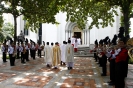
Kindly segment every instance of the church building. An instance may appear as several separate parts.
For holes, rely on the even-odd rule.
[[[94,42],[97,38],[98,42],[100,39],[104,39],[107,35],[112,41],[113,36],[118,33],[120,26],[120,16],[114,16],[115,22],[113,23],[113,27],[109,26],[105,28],[100,27],[99,29],[94,26],[90,31],[88,28],[88,27],[91,21],[91,18],[87,18],[89,19],[87,23],[86,22],[86,26],[85,29],[80,29],[76,23],[75,21],[75,23],[68,21],[66,21],[66,13],[63,13],[61,12],[59,13],[55,16],[57,21],[57,22],[61,23],[57,25],[55,24],[53,24],[49,23],[51,24],[44,23],[40,24],[40,29],[38,29],[37,33],[33,32],[30,30],[28,30],[24,29],[25,22],[23,19],[22,21],[23,17],[23,16],[18,17],[17,20],[17,35],[19,35],[21,30],[24,32],[25,37],[34,41],[37,42],[37,40],[45,41],[46,42],[51,42],[49,43],[54,42],[52,43],[59,42],[61,45],[64,40],[67,41],[69,37],[70,38],[75,35],[82,40],[82,45],[87,45],[94,44]],[[118,14],[120,14],[120,10],[118,9],[117,9]],[[4,19],[5,19],[8,20],[9,18],[7,19],[6,14]],[[12,19],[12,17],[10,14],[10,18]],[[13,24],[13,19],[12,22]]]

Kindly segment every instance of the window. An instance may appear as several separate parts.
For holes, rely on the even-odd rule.
[[[29,30],[27,29],[25,29],[26,21],[25,19],[24,22],[24,35],[28,36],[29,34]]]

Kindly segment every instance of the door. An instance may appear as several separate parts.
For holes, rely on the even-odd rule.
[[[81,32],[74,32],[74,37],[76,38],[80,38],[81,40]]]

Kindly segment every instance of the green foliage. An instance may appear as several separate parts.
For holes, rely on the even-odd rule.
[[[67,14],[67,22],[70,18],[70,21],[74,22],[78,22],[76,23],[78,24],[80,28],[84,29],[85,27],[86,22],[88,21],[90,22],[89,29],[92,29],[93,26],[97,26],[95,27],[99,28],[99,26],[106,27],[109,25],[113,26],[114,18],[113,20],[114,15],[117,15],[116,8],[116,6],[111,7],[108,3],[103,2],[99,2],[95,0],[71,0],[71,1],[69,0],[65,6],[66,7],[62,6],[61,10],[65,12],[66,10]],[[92,20],[88,20],[88,17],[92,18]]]
[[[14,25],[15,23],[14,30],[14,38],[15,40],[17,31],[16,27],[17,29],[16,19],[18,16],[23,15],[24,17],[24,21],[25,19],[27,23],[26,24],[26,29],[31,29],[33,32],[34,30],[37,31],[36,29],[40,28],[39,27],[39,23],[59,23],[55,21],[55,16],[59,11],[59,9],[58,4],[59,4],[61,0],[0,0],[0,8],[2,8],[2,10],[0,10],[1,13],[11,13],[13,15],[14,19]],[[4,1],[5,5],[1,3],[3,3]],[[8,7],[5,6],[8,5]]]
[[[4,22],[2,14],[0,14],[0,31],[3,25],[3,21]]]
[[[0,34],[0,43],[4,43],[3,42],[5,38],[5,37],[1,31]]]
[[[8,36],[13,37],[14,35],[14,28],[12,24],[10,23],[5,23],[2,28],[2,31],[6,37]]]
[[[123,20],[121,20],[126,30],[126,34],[130,33],[129,32],[129,27],[130,23],[129,21],[130,17],[133,17],[133,0],[127,0],[129,1],[125,0],[67,0],[65,5],[60,7],[62,11],[67,12],[67,21],[69,20],[73,22],[77,22],[80,27],[84,29],[88,17],[92,18],[93,19],[88,21],[90,22],[89,29],[92,29],[93,26],[96,26],[98,29],[101,25],[103,27],[107,27],[109,25],[113,26],[114,19],[114,15],[118,15],[117,13],[117,9],[118,7],[121,8],[121,13],[122,13],[124,17],[123,16]]]
[[[13,37],[14,33],[14,29],[12,24],[10,23],[7,23],[3,24],[3,26],[0,31],[0,42],[1,42],[5,41],[3,40],[9,37]]]

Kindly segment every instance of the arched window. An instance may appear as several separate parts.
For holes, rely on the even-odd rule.
[[[24,35],[28,36],[29,34],[29,30],[27,29],[25,29],[26,21],[25,19],[24,22]]]

